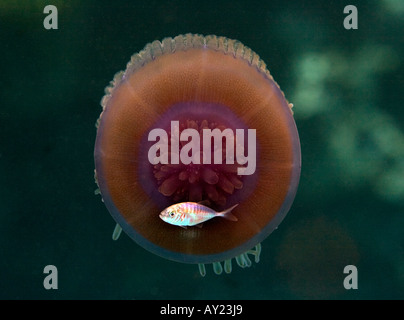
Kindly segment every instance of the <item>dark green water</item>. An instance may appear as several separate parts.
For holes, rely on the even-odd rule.
[[[0,5],[1,74],[0,133],[0,299],[397,299],[404,299],[404,115],[403,108],[404,4],[397,0],[343,2],[305,1],[106,1],[52,1],[58,9],[58,30],[46,30],[43,26],[45,1],[3,1]],[[131,56],[151,41],[190,32],[221,35],[239,40],[259,54],[290,101],[294,103],[295,117],[301,140],[302,156],[301,182],[292,209],[277,230],[263,242],[261,262],[248,269],[234,267],[231,275],[216,276],[208,265],[206,278],[200,277],[196,266],[176,263],[162,259],[146,251],[124,235],[115,243],[110,238],[115,224],[98,196],[94,196],[93,151],[96,130],[94,124],[101,110],[99,103],[104,89],[117,71],[124,69]],[[358,30],[345,30],[343,8],[349,4],[357,5],[359,18]],[[45,290],[43,269],[47,264],[58,267],[58,290]],[[346,290],[343,285],[345,265],[356,265],[358,272],[358,290]]]

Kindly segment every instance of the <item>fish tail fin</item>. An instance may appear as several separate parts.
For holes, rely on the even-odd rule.
[[[232,214],[231,212],[238,204],[235,205],[219,213],[218,212],[218,216],[222,217],[231,221],[238,221],[237,217]]]

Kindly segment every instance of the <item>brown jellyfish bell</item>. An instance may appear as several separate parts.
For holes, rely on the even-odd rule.
[[[250,253],[258,263],[261,248],[260,244],[281,222],[290,208],[296,193],[300,174],[301,160],[299,139],[291,107],[259,56],[240,42],[222,37],[187,34],[150,43],[140,53],[133,55],[125,71],[116,74],[101,103],[103,110],[97,122],[97,136],[95,146],[95,176],[103,201],[117,224],[112,237],[116,240],[122,230],[141,246],[155,254],[174,261],[198,264],[201,275],[206,273],[204,264],[212,262],[215,273],[231,272],[231,259],[235,258],[239,267],[251,266]],[[239,204],[231,213],[237,217],[237,222],[219,218],[209,220],[200,228],[191,227],[184,229],[166,223],[159,218],[159,212],[176,202],[195,202],[204,201],[217,211]],[[202,148],[203,133],[209,132],[246,133],[245,139],[229,139],[225,134],[212,146],[211,154]],[[177,155],[189,155],[191,137],[182,135],[189,128],[199,135],[200,153],[187,162]],[[226,150],[232,145],[248,158],[247,162],[234,157],[228,161]],[[168,134],[151,139],[150,134],[155,129],[163,130]],[[226,161],[203,161],[208,155],[212,160],[217,153]],[[246,169],[253,161],[255,168],[248,175],[238,169]],[[251,129],[255,133],[254,148],[247,136]],[[151,162],[151,150],[156,151]]]

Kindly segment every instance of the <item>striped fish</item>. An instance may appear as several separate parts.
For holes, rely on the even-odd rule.
[[[199,225],[202,223],[215,217],[222,217],[232,221],[236,221],[238,220],[231,212],[238,204],[235,205],[221,212],[217,212],[214,210],[206,206],[199,203],[191,202],[183,202],[172,205],[161,212],[159,216],[163,221],[170,224],[183,227]]]

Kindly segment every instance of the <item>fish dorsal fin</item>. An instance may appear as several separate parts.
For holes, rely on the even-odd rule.
[[[209,207],[211,205],[211,201],[207,199],[208,200],[204,200],[197,202],[198,204],[203,205]]]

